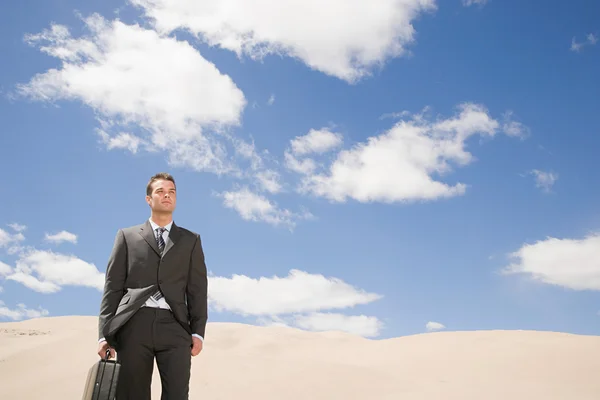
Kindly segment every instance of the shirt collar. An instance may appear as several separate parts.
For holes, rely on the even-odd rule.
[[[149,221],[153,229],[153,231],[157,231],[155,230],[159,228],[159,226],[150,218],[149,217]],[[170,232],[173,222],[172,220],[171,222],[164,227],[168,232]]]

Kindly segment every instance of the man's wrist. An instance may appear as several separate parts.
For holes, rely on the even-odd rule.
[[[194,333],[194,334],[191,335],[198,338],[202,341],[203,342],[204,342],[204,338],[203,337],[199,335]]]

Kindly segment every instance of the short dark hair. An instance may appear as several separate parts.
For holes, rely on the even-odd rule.
[[[174,186],[176,186],[174,177],[170,174],[165,172],[160,172],[162,173],[158,173],[151,177],[147,185],[146,192],[147,196],[151,195],[152,191],[152,185],[155,181],[160,180],[168,180],[172,182],[173,182]]]

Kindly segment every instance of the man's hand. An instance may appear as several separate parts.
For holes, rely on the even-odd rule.
[[[194,336],[192,336],[192,340],[193,342],[191,350],[191,355],[193,356],[197,356],[201,351],[203,347],[203,345],[202,340]]]
[[[115,356],[115,352],[114,348],[110,347],[108,343],[105,341],[103,341],[99,343],[98,350],[98,355],[103,359],[105,358],[107,350],[110,349],[110,354],[109,358],[114,358]]]

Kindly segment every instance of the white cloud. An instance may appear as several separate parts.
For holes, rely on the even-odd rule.
[[[130,133],[124,132],[120,132],[115,135],[111,137],[109,133],[101,129],[97,129],[97,133],[100,137],[102,143],[106,145],[107,149],[111,150],[114,149],[125,149],[130,151],[131,153],[136,154],[142,144],[147,144],[144,140]]]
[[[12,272],[12,267],[0,261],[0,277],[4,277],[10,275]]]
[[[297,314],[287,317],[258,318],[259,324],[267,326],[281,326],[294,327],[306,330],[318,332],[333,331],[339,331],[361,336],[366,337],[375,337],[379,336],[383,327],[383,323],[377,317],[362,315],[346,315],[339,313],[332,313],[315,312],[306,314]]]
[[[318,167],[315,161],[311,158],[297,159],[290,151],[285,151],[284,158],[285,166],[292,171],[304,175],[308,175],[314,172]]]
[[[503,131],[508,136],[524,138],[528,136],[530,132],[529,128],[519,121],[515,121],[512,117],[514,113],[511,111],[509,111],[504,114]]]
[[[585,44],[586,43],[581,43],[576,41],[575,37],[573,37],[571,43],[570,50],[574,52],[579,52]]]
[[[70,232],[63,230],[55,234],[50,234],[46,233],[45,238],[45,240],[53,243],[58,244],[64,242],[69,242],[75,244],[77,243],[77,235],[74,234]]]
[[[17,259],[14,267],[0,261],[0,278],[18,282],[30,289],[42,293],[54,293],[60,291],[63,285],[91,287],[102,291],[104,284],[104,274],[98,271],[94,264],[88,263],[73,255],[69,255],[42,250],[38,250],[34,247],[28,246],[9,246],[12,242],[25,240],[21,233],[10,236],[0,229],[0,244],[5,243],[3,247],[7,247],[8,254],[17,254]],[[46,241],[57,243],[64,241],[77,242],[77,236],[65,230],[53,235],[46,234]]]
[[[14,249],[10,251],[13,252],[15,248],[19,248],[19,243],[25,240],[25,236],[20,232],[14,234],[10,234],[10,233],[0,228],[0,248],[9,248],[9,251],[12,247]]]
[[[383,325],[379,319],[373,316],[359,315],[351,315],[349,316],[338,313],[313,313],[306,315],[299,315],[294,318],[294,325],[300,328],[315,331],[342,331],[366,337],[375,337],[379,335]]]
[[[27,41],[49,55],[58,58],[63,66],[35,75],[29,83],[17,86],[20,94],[39,101],[78,100],[96,111],[100,125],[98,132],[101,142],[110,148],[123,148],[135,153],[142,147],[150,151],[166,151],[173,166],[188,166],[200,171],[223,173],[235,172],[236,167],[227,157],[226,147],[222,141],[228,127],[239,125],[242,111],[247,103],[243,94],[228,76],[223,74],[187,42],[161,36],[153,30],[148,30],[136,25],[127,25],[120,21],[109,21],[95,14],[84,20],[90,35],[75,38],[66,26],[55,25],[39,34],[25,36]]]
[[[12,223],[7,225],[17,232],[22,232],[26,230],[27,228],[27,226],[20,224],[16,223]]]
[[[104,285],[104,274],[98,271],[95,265],[84,261],[75,256],[56,253],[50,251],[34,250],[22,253],[16,263],[15,267],[10,274],[6,275],[6,279],[12,280],[20,283],[32,290],[43,293],[52,293],[60,291],[62,286],[81,286],[94,288],[98,290],[102,290]]]
[[[441,323],[433,321],[429,321],[426,325],[426,330],[431,332],[432,331],[436,331],[440,330],[445,329],[445,326]]]
[[[558,177],[557,173],[543,171],[535,169],[529,172],[534,175],[535,179],[536,187],[540,188],[545,192],[550,192],[554,184],[557,181]]]
[[[279,193],[282,189],[282,185],[280,181],[280,176],[278,172],[267,167],[265,160],[257,151],[254,142],[249,143],[239,138],[231,138],[236,154],[242,159],[249,161],[249,167],[242,172],[240,176],[254,182],[257,190],[272,193]],[[268,152],[264,151],[263,155],[268,156]]]
[[[414,21],[424,13],[436,11],[436,0],[380,0],[375,3],[358,0],[330,0],[326,2],[318,0],[280,0],[275,8],[271,0],[222,0],[217,2],[206,0],[129,0],[132,4],[140,6],[159,32],[169,33],[179,29],[187,29],[210,45],[217,46],[234,52],[239,56],[246,55],[254,59],[260,59],[270,54],[292,57],[301,61],[311,68],[352,83],[371,74],[374,69],[382,67],[388,60],[406,55],[408,46],[415,41]]]
[[[353,307],[357,305],[370,303],[381,298],[379,294],[366,292],[336,278],[328,278],[319,274],[312,274],[297,270],[291,270],[287,277],[261,277],[256,279],[243,275],[234,275],[230,278],[216,276],[210,278],[211,282],[209,293],[211,304],[218,311],[227,311],[243,315],[268,316],[283,314],[291,314],[320,311],[330,309],[341,309]]]
[[[313,158],[304,157],[310,155],[317,155],[332,151],[343,144],[343,137],[341,133],[332,132],[328,129],[312,129],[305,135],[296,137],[290,141],[290,148],[285,150],[284,155],[284,162],[286,167],[294,172],[306,175],[311,174],[317,168],[317,164]]]
[[[8,318],[14,320],[20,320],[26,318],[37,318],[49,315],[49,311],[40,307],[37,309],[31,309],[27,308],[25,304],[21,303],[18,304],[16,309],[11,309],[5,306],[4,302],[0,300],[0,317]]]
[[[275,203],[263,196],[251,191],[245,186],[236,190],[223,192],[217,195],[222,198],[224,206],[237,211],[241,218],[247,221],[261,221],[276,226],[282,225],[293,229],[298,219],[307,219],[312,218],[311,214],[307,212],[301,214],[292,212],[290,210],[281,208]]]
[[[387,203],[438,199],[462,195],[466,192],[467,184],[463,183],[448,184],[435,179],[451,172],[451,163],[464,167],[473,162],[474,158],[465,148],[467,140],[477,134],[486,137],[494,137],[499,131],[514,137],[515,133],[512,125],[503,125],[510,128],[508,133],[503,130],[501,124],[490,116],[488,112],[482,105],[470,104],[460,104],[457,115],[447,119],[437,120],[428,120],[424,113],[413,116],[412,119],[400,121],[388,131],[380,135],[368,138],[366,142],[360,143],[347,150],[341,150],[326,172],[317,173],[314,169],[315,165],[309,165],[304,172],[308,174],[302,178],[299,191],[303,193],[324,197],[334,202],[343,202],[350,198],[362,202],[383,202]]]
[[[243,275],[235,275],[230,278],[217,276],[210,278],[211,282],[209,289],[209,305],[217,311],[226,311],[246,316],[255,316],[259,325],[291,326],[312,331],[342,331],[366,337],[378,336],[383,326],[382,322],[373,316],[359,315],[346,315],[339,313],[326,312],[326,310],[351,308],[357,305],[367,304],[380,299],[381,295],[364,291],[335,278],[328,278],[322,275],[291,269],[287,277],[263,277],[256,279]]]
[[[581,42],[577,42],[576,38],[574,37],[572,38],[570,50],[574,52],[580,52],[583,47],[588,46],[592,46],[596,44],[598,40],[598,36],[592,33],[589,33],[586,37],[586,41]]]
[[[273,105],[275,101],[275,95],[273,94],[272,93],[267,102],[268,105]]]
[[[488,0],[462,0],[462,2],[463,6],[467,7],[475,5],[482,6],[484,6],[486,3],[487,5]]]
[[[47,281],[43,281],[34,276],[27,273],[21,271],[17,271],[7,276],[6,279],[21,283],[21,284],[30,289],[37,292],[46,294],[53,293],[57,292],[61,290],[60,286],[52,282]]]
[[[315,153],[322,153],[327,152],[341,145],[343,141],[343,138],[341,134],[332,132],[327,129],[321,129],[319,130],[311,129],[308,134],[294,138],[290,142],[292,152],[296,155],[303,155]]]
[[[502,270],[502,274],[520,274],[528,276],[535,280],[546,284],[559,286],[574,290],[600,290],[600,234],[593,234],[581,239],[556,238],[550,237],[544,240],[540,240],[532,244],[525,244],[515,252],[509,254],[514,261]]]

